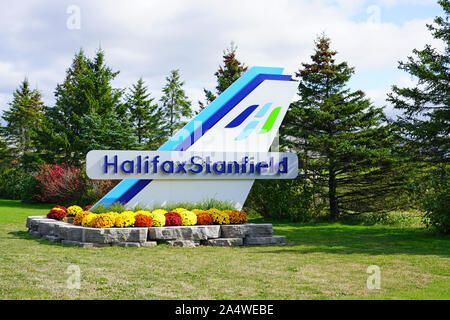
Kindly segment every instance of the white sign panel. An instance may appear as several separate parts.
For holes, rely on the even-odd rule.
[[[232,179],[236,180],[273,179],[294,179],[298,173],[298,162],[297,155],[293,153],[243,152],[218,152],[172,151],[130,151],[96,150],[87,153],[87,175],[92,179],[150,179],[154,180],[167,179],[175,180],[182,179]]]

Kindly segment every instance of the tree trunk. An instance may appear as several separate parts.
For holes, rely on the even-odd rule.
[[[337,196],[336,189],[337,191],[336,175],[334,165],[332,160],[330,160],[329,171],[329,191],[328,191],[330,210],[330,215],[331,219],[335,220],[339,217],[338,204]]]

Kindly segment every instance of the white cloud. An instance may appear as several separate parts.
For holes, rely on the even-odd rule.
[[[96,1],[78,0],[75,4],[81,8],[81,30],[70,30],[66,29],[67,7],[73,1],[40,1],[24,1],[8,3],[8,10],[0,10],[0,80],[1,96],[10,94],[24,76],[28,76],[32,84],[38,84],[48,105],[53,102],[53,92],[57,83],[63,80],[65,70],[69,67],[73,54],[82,46],[91,57],[100,45],[105,51],[107,63],[121,72],[114,83],[118,86],[128,87],[140,77],[147,81],[154,97],[158,98],[165,79],[171,69],[179,68],[188,92],[195,105],[203,95],[203,87],[211,89],[215,87],[213,74],[221,61],[222,52],[233,39],[238,46],[238,58],[248,65],[284,66],[288,73],[296,72],[302,62],[308,61],[313,49],[313,41],[323,30],[331,37],[333,47],[339,52],[337,60],[345,60],[356,67],[356,72],[366,72],[395,69],[398,61],[411,54],[411,50],[432,42],[431,36],[424,25],[432,19],[415,20],[399,25],[391,23],[372,24],[352,21],[350,17],[359,13],[365,14],[368,1],[339,1],[238,0],[178,0],[136,0],[132,2],[106,0]],[[382,0],[377,3],[387,8],[403,3],[427,2],[429,0]]]

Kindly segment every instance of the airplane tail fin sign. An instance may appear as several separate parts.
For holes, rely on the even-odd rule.
[[[297,90],[297,82],[290,81],[292,76],[282,74],[283,68],[253,67],[234,83],[171,138],[158,149],[162,151],[182,151],[267,152],[272,144],[280,125]],[[185,202],[197,202],[212,198],[234,202],[238,210],[242,207],[254,180],[140,180],[123,180],[97,203],[93,207],[100,205],[107,207],[116,201],[122,203],[129,207],[133,207],[140,204],[164,205],[168,203]]]

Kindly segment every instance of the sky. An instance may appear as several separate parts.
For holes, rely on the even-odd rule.
[[[443,44],[434,40],[425,25],[444,12],[435,0],[314,0],[100,0],[42,0],[38,1],[26,0],[14,1],[0,0],[0,111],[7,109],[14,91],[25,77],[42,92],[44,102],[48,107],[54,104],[54,91],[57,84],[62,82],[75,53],[82,47],[91,58],[100,46],[105,52],[107,65],[120,73],[113,82],[114,87],[128,88],[142,76],[154,98],[158,100],[170,70],[179,69],[194,110],[198,107],[197,100],[204,100],[203,87],[212,90],[217,86],[214,74],[222,60],[223,50],[230,46],[232,40],[237,46],[237,58],[248,66],[285,67],[285,74],[294,74],[303,63],[309,62],[317,36],[324,32],[331,40],[332,49],[337,51],[336,62],[345,61],[355,68],[355,74],[349,83],[349,88],[363,90],[376,106],[385,106],[386,115],[393,117],[399,113],[384,100],[393,83],[404,87],[415,82],[407,73],[397,69],[398,61],[407,59],[414,48],[422,49],[426,43],[438,48]]]

